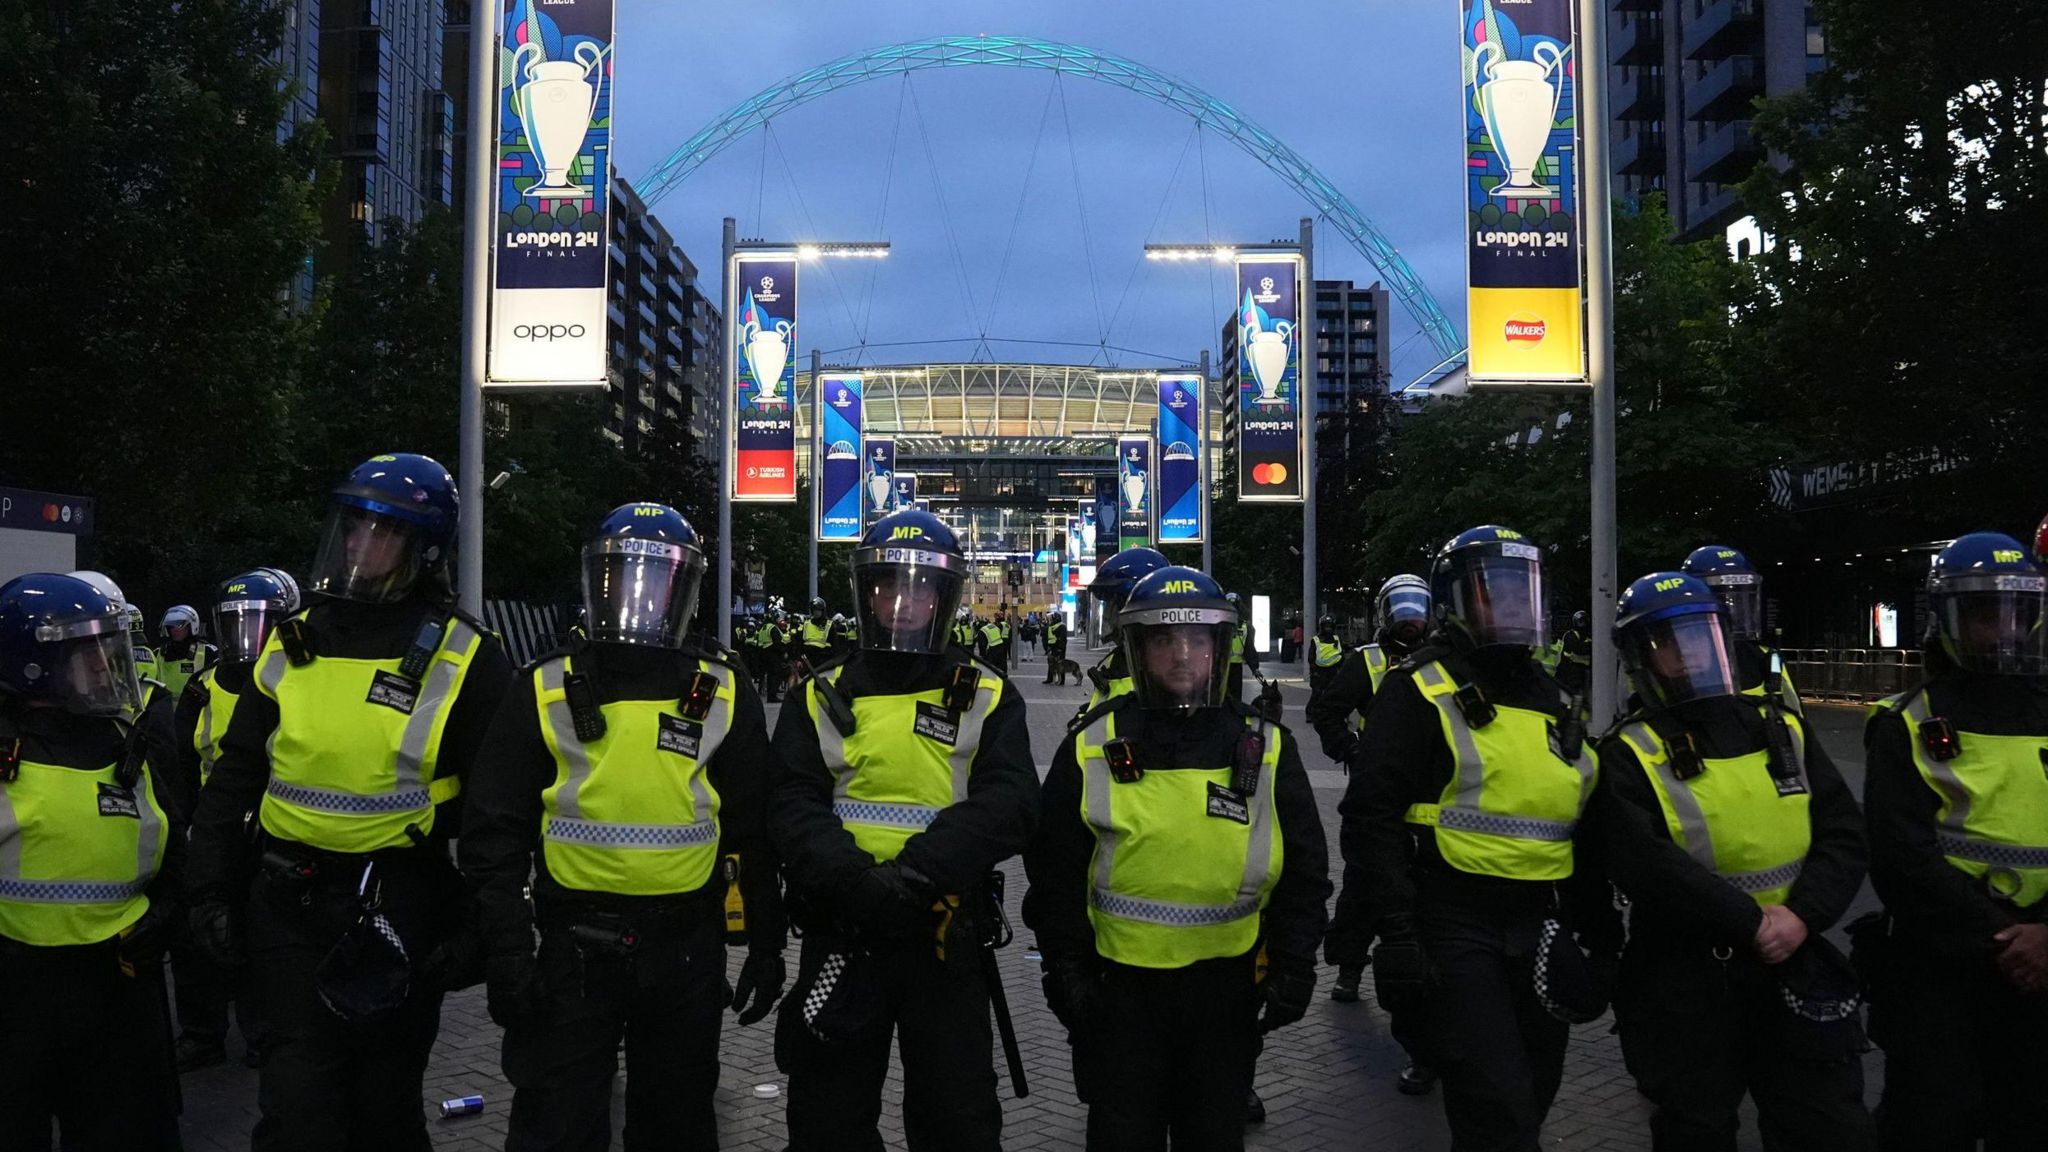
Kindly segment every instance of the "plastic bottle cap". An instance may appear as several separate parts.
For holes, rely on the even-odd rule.
[[[779,1096],[780,1090],[779,1085],[775,1083],[757,1084],[753,1089],[753,1094],[756,1098],[765,1099],[771,1099]]]

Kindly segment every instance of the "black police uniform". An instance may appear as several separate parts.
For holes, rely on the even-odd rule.
[[[268,741],[280,722],[277,704],[259,691],[241,698],[193,821],[189,891],[194,904],[236,900],[246,887],[245,941],[250,983],[266,1028],[267,1047],[258,1099],[263,1114],[251,1137],[255,1152],[421,1149],[431,1146],[420,1107],[424,1073],[438,1031],[444,976],[425,963],[465,920],[465,899],[448,845],[460,833],[460,798],[440,806],[424,845],[363,855],[329,853],[258,832],[254,849],[245,820],[261,803],[269,778]],[[325,1006],[315,989],[315,971],[361,914],[355,889],[366,864],[374,861],[381,884],[381,910],[413,958],[413,979],[403,1004],[369,1021],[345,1022]],[[311,656],[384,661],[403,658],[416,644],[423,619],[454,614],[446,605],[417,597],[389,605],[324,600],[303,613]],[[511,667],[496,637],[474,621],[478,645],[438,747],[437,778],[469,776],[492,714],[509,683]]]
[[[1440,715],[1414,682],[1413,669],[1434,660],[1445,660],[1460,682],[1478,684],[1486,701],[1563,718],[1565,694],[1523,648],[1485,648],[1459,656],[1444,648],[1424,648],[1388,674],[1369,715],[1341,808],[1340,841],[1349,889],[1354,875],[1362,882],[1362,914],[1385,933],[1389,917],[1412,916],[1430,966],[1433,986],[1416,1011],[1424,1049],[1443,1077],[1445,1107],[1459,1152],[1533,1152],[1542,1121],[1560,1085],[1570,1027],[1543,1008],[1534,991],[1534,959],[1545,920],[1558,912],[1596,956],[1620,952],[1620,925],[1583,824],[1575,836],[1574,876],[1560,884],[1467,874],[1444,862],[1431,831],[1404,822],[1411,804],[1437,804],[1455,769]],[[1380,971],[1382,996],[1388,973]]]
[[[1555,675],[1566,691],[1576,694],[1582,694],[1588,692],[1591,663],[1591,637],[1576,627],[1564,632],[1560,642],[1560,659]]]
[[[1067,628],[1063,616],[1054,615],[1049,617],[1045,625],[1045,642],[1047,665],[1045,683],[1053,683],[1056,677],[1059,685],[1064,686],[1066,682],[1066,673],[1064,662],[1067,658]]]
[[[1044,784],[1042,824],[1024,861],[1031,881],[1023,912],[1050,970],[1069,959],[1093,960],[1103,971],[1099,1005],[1089,1017],[1055,1002],[1069,1029],[1077,1093],[1089,1106],[1088,1149],[1163,1149],[1170,1136],[1174,1149],[1242,1149],[1245,1106],[1260,1044],[1257,954],[1263,950],[1272,968],[1312,969],[1331,889],[1322,821],[1293,735],[1276,724],[1283,741],[1276,770],[1274,800],[1282,847],[1282,870],[1264,911],[1259,946],[1241,956],[1199,961],[1179,968],[1147,969],[1099,958],[1088,912],[1089,874],[1098,842],[1082,815],[1083,781],[1072,729],[1057,751]],[[1117,735],[1133,742],[1145,772],[1209,771],[1232,764],[1253,709],[1234,701],[1187,716],[1146,710],[1134,694],[1123,694],[1089,715],[1091,719],[1112,711]]]
[[[969,1152],[998,1148],[1002,1121],[993,1066],[989,995],[972,941],[989,872],[1025,847],[1037,820],[1039,787],[1022,698],[1007,684],[984,725],[965,796],[905,843],[894,863],[925,877],[934,891],[962,897],[944,960],[935,953],[936,917],[910,931],[878,929],[861,921],[860,881],[877,863],[833,812],[835,780],[820,751],[818,734],[800,691],[781,712],[773,739],[776,778],[770,824],[787,882],[791,918],[803,935],[797,975],[776,1027],[777,1064],[790,1076],[787,1117],[791,1152],[844,1152],[884,1148],[877,1128],[892,1032],[900,1045],[904,1078],[904,1138],[909,1149]],[[871,956],[874,1000],[860,1028],[827,1044],[805,1027],[800,1010],[829,956],[865,951]],[[842,698],[944,690],[968,655],[955,647],[942,656],[858,650],[844,662],[837,686]],[[897,739],[926,740],[906,725]],[[981,677],[996,677],[996,670],[977,664]]]
[[[1857,960],[1871,972],[1871,1037],[1885,1051],[1885,1084],[1878,1114],[1881,1144],[1888,1152],[1946,1152],[1973,1149],[1981,1137],[1987,1152],[2011,1152],[2048,1146],[2048,1079],[2034,1055],[2048,1049],[2048,998],[2020,993],[1994,966],[1994,934],[2018,922],[2041,922],[2048,900],[2023,910],[1989,895],[1984,886],[1947,862],[1936,840],[1938,798],[1915,769],[1911,741],[1918,738],[1900,714],[1888,710],[1875,716],[1866,730],[1865,812],[1872,882],[1892,922],[1889,940],[1858,940]],[[2040,737],[2048,733],[2048,681],[1945,669],[1927,683],[1929,715],[1946,718],[1958,732]],[[2037,842],[2048,843],[2047,827]]]
[[[1603,861],[1612,880],[1631,900],[1630,932],[1614,999],[1626,1061],[1642,1092],[1658,1106],[1650,1127],[1659,1152],[1734,1149],[1737,1137],[1737,1109],[1746,1091],[1755,1099],[1765,1148],[1851,1150],[1870,1147],[1871,1125],[1863,1105],[1862,1030],[1856,1017],[1821,1023],[1794,1016],[1782,993],[1789,984],[1812,1000],[1855,992],[1838,952],[1821,934],[1837,922],[1857,895],[1865,872],[1861,809],[1811,728],[1801,749],[1812,842],[1784,904],[1808,926],[1809,942],[1781,965],[1766,966],[1752,948],[1762,914],[1756,900],[1707,869],[1673,841],[1658,799],[1630,743],[1611,733],[1600,745],[1602,773],[1593,802]],[[1652,723],[1664,731],[1689,733],[1701,760],[1730,760],[1766,750],[1766,717],[1753,698],[1720,697],[1679,705]]]
[[[521,676],[505,694],[482,750],[483,770],[470,777],[460,853],[463,871],[475,894],[486,956],[532,953],[535,921],[540,929],[539,997],[531,1020],[513,1021],[504,1035],[503,1070],[516,1088],[505,1147],[509,1150],[587,1148],[612,1129],[609,1112],[621,1041],[626,1045],[625,1137],[628,1148],[677,1139],[681,1148],[716,1148],[720,1025],[726,997],[725,882],[718,875],[697,891],[673,896],[622,895],[567,888],[552,876],[540,844],[544,791],[555,783],[558,765],[542,734],[531,676]],[[731,727],[704,769],[718,800],[721,859],[737,853],[749,946],[780,951],[786,934],[776,870],[766,828],[769,770],[767,733],[758,697],[743,676],[736,675]],[[575,670],[588,676],[598,705],[624,700],[679,701],[687,692],[701,661],[716,658],[696,645],[681,650],[586,642],[572,651]],[[630,948],[596,939],[633,937]]]
[[[53,1121],[65,1152],[128,1152],[179,1149],[178,1103],[161,958],[180,916],[185,847],[181,813],[169,777],[151,761],[148,774],[154,798],[171,822],[164,830],[162,862],[145,891],[150,907],[125,941],[73,946],[40,946],[0,937],[0,1047],[7,1067],[0,1074],[0,1148],[48,1149]],[[123,730],[111,719],[80,716],[52,708],[0,708],[0,727],[9,746],[19,739],[19,760],[95,772],[123,759],[127,745]],[[126,810],[101,802],[102,819],[134,819]]]
[[[213,961],[186,936],[174,942],[171,952],[177,1022],[181,1036],[203,1044],[220,1045],[227,1034],[229,1003],[234,1000],[240,1030],[252,1054],[260,1054],[261,1032],[253,1002],[241,994],[247,974],[242,968]],[[172,775],[179,794],[175,799],[183,813],[196,813],[202,774],[200,756],[194,739],[208,696],[206,677],[195,675],[178,698],[174,718],[175,769]],[[241,697],[255,694],[249,691],[253,666],[245,661],[211,664],[211,676],[224,690]]]

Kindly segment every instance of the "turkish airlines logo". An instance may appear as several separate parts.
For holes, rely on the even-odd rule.
[[[1547,324],[1541,317],[1511,317],[1504,323],[1504,338],[1509,343],[1521,343],[1540,344],[1547,334]]]

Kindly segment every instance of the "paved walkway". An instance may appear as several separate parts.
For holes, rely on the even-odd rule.
[[[1248,1133],[1248,1148],[1295,1151],[1374,1149],[1383,1152],[1441,1152],[1450,1146],[1439,1097],[1405,1098],[1393,1088],[1402,1057],[1369,993],[1358,1004],[1338,1005],[1324,998],[1332,973],[1321,972],[1317,1001],[1304,1022],[1274,1035],[1259,1066],[1257,1085],[1268,1106],[1269,1121]],[[1073,1099],[1064,1031],[1045,1007],[1016,906],[1023,889],[1021,863],[1009,863],[1011,918],[1019,927],[1018,942],[999,956],[1032,1091],[1021,1101],[1004,1092],[1006,1149],[1080,1148],[1086,1111]],[[1618,1045],[1606,1019],[1574,1030],[1562,1089],[1545,1128],[1545,1147],[1570,1152],[1615,1152],[1648,1149],[1647,1108],[1621,1066]],[[480,987],[449,998],[428,1076],[428,1112],[441,1099],[482,1094],[484,1113],[431,1123],[437,1150],[472,1152],[501,1149],[511,1093],[499,1070],[499,1030],[489,1021]],[[769,1152],[783,1147],[782,1100],[755,1096],[757,1086],[782,1086],[771,1051],[773,1017],[745,1030],[728,1023],[718,1103],[723,1148],[731,1152]],[[255,1112],[256,1074],[233,1063],[187,1076],[184,1128],[190,1149],[244,1149]],[[1084,691],[1041,684],[1043,662],[1026,654],[1015,672],[1030,707],[1033,750],[1042,772]],[[1290,724],[1306,736],[1303,748],[1335,857],[1336,809],[1345,780],[1300,721],[1305,695],[1298,667],[1270,669],[1283,679]],[[1824,741],[1858,794],[1861,790],[1860,710],[1817,705],[1812,714]],[[900,1147],[900,1073],[892,1068],[883,1125],[893,1147]],[[1750,1113],[1740,1148],[1760,1149]],[[1874,1089],[1880,1067],[1874,1054],[1866,1063]],[[615,1127],[622,1100],[623,1076],[614,1099]]]

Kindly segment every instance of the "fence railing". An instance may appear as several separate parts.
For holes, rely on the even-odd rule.
[[[1781,649],[1785,669],[1803,698],[1815,700],[1872,701],[1903,692],[1917,683],[1922,673],[1922,653],[1917,649],[1891,648],[1857,649]]]

